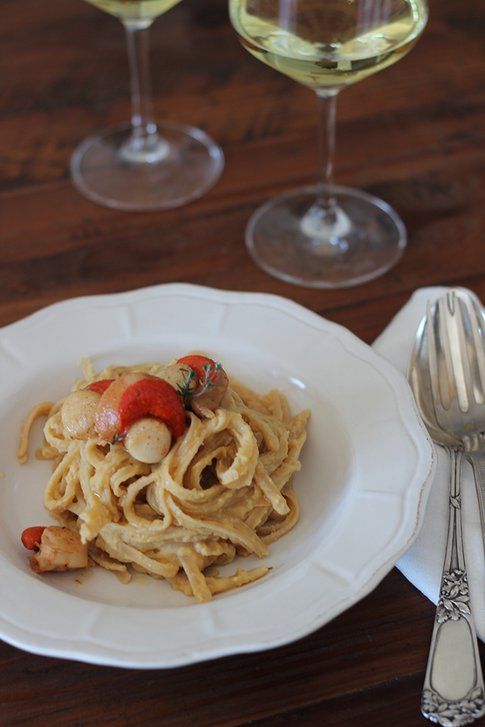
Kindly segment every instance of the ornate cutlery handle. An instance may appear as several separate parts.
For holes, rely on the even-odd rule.
[[[485,555],[485,452],[476,452],[466,451],[466,456],[473,468],[475,480],[480,517],[484,550]]]
[[[430,720],[446,727],[457,727],[471,723],[485,713],[484,686],[476,635],[472,614],[464,556],[461,520],[461,504],[460,481],[461,451],[449,449],[451,467],[448,535],[443,571],[421,703],[422,714]]]

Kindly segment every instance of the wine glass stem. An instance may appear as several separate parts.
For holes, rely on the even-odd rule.
[[[131,124],[132,130],[130,140],[123,146],[122,155],[128,160],[134,162],[148,162],[159,161],[166,153],[166,143],[160,139],[156,123],[153,119],[150,71],[149,62],[149,36],[151,23],[141,25],[128,22],[124,24],[127,40],[131,87],[131,99],[132,107]]]
[[[349,244],[346,238],[351,229],[352,224],[350,218],[338,204],[333,183],[333,173],[336,131],[336,115],[337,89],[328,89],[324,91],[317,91],[319,117],[318,128],[318,154],[319,174],[317,179],[315,199],[311,206],[303,216],[300,223],[301,229],[314,253],[323,256],[332,256],[348,252]]]
[[[337,91],[317,91],[318,111],[318,154],[319,174],[317,182],[317,199],[316,203],[322,212],[326,216],[329,223],[335,218],[336,206],[336,200],[331,190],[333,183],[333,176],[336,134],[336,117]]]

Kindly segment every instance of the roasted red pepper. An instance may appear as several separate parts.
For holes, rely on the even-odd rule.
[[[99,393],[101,395],[106,391],[113,381],[113,379],[105,379],[93,382],[86,387],[85,388],[92,391]]]
[[[42,534],[45,530],[45,526],[33,526],[24,530],[21,535],[21,539],[23,544],[27,549],[32,550],[38,550],[42,536]]]
[[[186,427],[185,411],[179,396],[171,385],[160,379],[153,377],[147,377],[127,387],[121,396],[118,407],[119,425],[119,434],[123,435],[134,422],[144,417],[152,416],[161,420],[168,426],[175,438],[182,435]]]

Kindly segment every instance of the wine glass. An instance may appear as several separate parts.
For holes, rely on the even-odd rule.
[[[254,260],[267,272],[288,282],[316,288],[335,288],[359,284],[379,276],[396,263],[406,246],[406,231],[401,219],[387,203],[362,191],[333,185],[333,172],[335,139],[336,98],[340,90],[398,61],[413,47],[428,21],[427,0],[229,0],[230,19],[242,44],[257,59],[315,91],[320,106],[319,140],[319,157],[320,175],[317,184],[292,191],[270,200],[252,215],[246,231],[246,244]]]
[[[155,18],[176,4],[181,0],[86,0],[118,18],[123,24],[126,31],[130,69],[132,110],[131,123],[103,131],[84,140],[73,153],[71,160],[71,172],[74,183],[80,192],[95,202],[119,209],[130,210],[168,209],[176,207],[200,196],[216,182],[222,172],[224,161],[222,149],[200,129],[173,122],[155,123],[152,112],[148,53],[149,29]]]

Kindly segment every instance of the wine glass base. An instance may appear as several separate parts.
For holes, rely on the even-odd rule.
[[[336,199],[337,207],[333,220],[329,224],[318,212],[316,187],[308,187],[292,191],[270,200],[253,213],[246,230],[246,245],[254,261],[270,275],[296,285],[318,288],[331,288],[348,287],[364,283],[381,275],[395,265],[401,256],[407,241],[406,230],[400,218],[386,202],[359,190],[335,186],[327,189]]]
[[[87,138],[75,150],[71,159],[71,173],[74,184],[83,195],[96,203],[122,210],[150,210],[175,208],[199,197],[215,184],[222,172],[224,165],[224,156],[221,148],[200,129],[170,122],[163,122],[157,127],[161,141],[146,155],[147,162],[134,150],[130,150],[131,126],[124,125]]]

